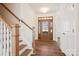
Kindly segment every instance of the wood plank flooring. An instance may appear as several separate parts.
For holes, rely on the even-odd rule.
[[[35,43],[35,55],[33,56],[65,56],[65,55],[60,49],[55,41],[50,41],[48,42],[36,40]]]

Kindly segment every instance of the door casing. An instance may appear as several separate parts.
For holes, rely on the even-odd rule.
[[[38,17],[38,40],[46,41],[50,41],[53,40],[53,16],[49,16],[47,17]],[[42,22],[43,22],[46,21],[48,22],[48,34],[46,36],[42,31]],[[40,26],[39,24],[40,22]],[[39,32],[40,32],[40,33],[39,34]]]

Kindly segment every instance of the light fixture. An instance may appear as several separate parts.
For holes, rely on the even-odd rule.
[[[45,13],[47,13],[50,9],[47,7],[41,7],[40,10],[40,12]]]

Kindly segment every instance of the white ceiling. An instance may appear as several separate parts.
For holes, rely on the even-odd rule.
[[[41,7],[45,7],[50,8],[50,11],[46,14],[55,13],[59,10],[62,5],[63,4],[55,3],[29,3],[28,5],[32,8],[35,13],[40,14],[41,14],[40,9]]]

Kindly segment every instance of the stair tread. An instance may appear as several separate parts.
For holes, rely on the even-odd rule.
[[[20,46],[19,50],[20,50],[27,46],[28,45],[23,44],[21,45]]]
[[[31,51],[31,49],[27,49],[19,56],[27,56]]]
[[[19,40],[19,42],[22,42],[24,40]]]

